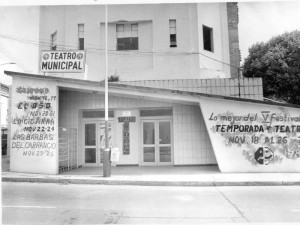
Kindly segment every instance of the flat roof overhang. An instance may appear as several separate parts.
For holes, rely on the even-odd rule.
[[[136,86],[124,84],[120,84],[116,82],[109,82],[109,95],[135,98],[142,99],[157,100],[189,104],[193,104],[198,105],[201,98],[209,98],[229,100],[233,101],[257,104],[269,105],[296,108],[300,108],[300,105],[290,104],[284,104],[272,102],[268,102],[264,101],[240,98],[209,94],[195,92],[183,91],[161,88],[146,87],[140,86]],[[5,74],[14,77],[21,77],[25,79],[38,79],[46,81],[48,80],[55,81],[60,89],[61,90],[73,91],[100,94],[104,94],[105,90],[104,83],[103,81],[98,82],[96,81],[84,80],[68,78],[64,78],[51,76],[47,76],[34,74],[22,73],[10,71],[4,71]]]

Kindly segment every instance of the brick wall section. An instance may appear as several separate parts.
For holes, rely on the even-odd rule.
[[[238,31],[238,24],[239,20],[238,11],[238,6],[236,2],[229,2],[231,3],[227,3],[227,11],[228,25],[229,43],[230,57],[231,73],[231,77],[234,78],[238,78],[239,75],[240,61],[239,38]]]
[[[239,97],[249,99],[259,100],[263,100],[262,78],[242,78],[240,79],[193,79],[171,80],[157,80],[135,81],[122,81],[118,83],[139,86],[152,87],[186,91],[193,92],[210,94],[226,96],[235,97]]]

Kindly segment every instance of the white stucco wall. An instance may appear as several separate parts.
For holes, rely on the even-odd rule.
[[[226,3],[198,4],[172,4],[108,5],[108,21],[109,75],[119,74],[121,80],[180,79],[196,79],[216,77],[230,77],[230,68],[214,60],[229,62],[229,51]],[[84,23],[85,47],[87,51],[87,61],[88,69],[87,80],[103,80],[105,72],[105,59],[104,54],[105,42],[104,34],[105,10],[104,6],[41,6],[40,40],[49,40],[51,34],[57,30],[59,49],[78,49],[78,24]],[[139,51],[116,51],[116,23],[121,20],[138,23]],[[202,24],[213,27],[214,31],[214,53],[203,51]],[[169,39],[169,19],[176,19],[177,39],[177,47],[171,49]],[[83,79],[84,74],[55,74],[61,76]],[[48,49],[51,47],[43,45],[41,49]],[[202,54],[206,54],[209,58]]]
[[[222,3],[205,3],[197,5],[198,17],[199,46],[200,56],[199,60],[200,68],[208,74],[213,72],[210,70],[217,70],[224,74],[224,78],[230,78],[230,63],[229,50],[228,43],[229,45],[228,36],[228,32],[227,11],[226,4]],[[213,52],[208,51],[204,50],[203,43],[203,25],[207,26],[213,29]],[[212,60],[211,58],[216,59]]]
[[[58,102],[57,87],[55,81],[50,81],[44,82],[38,79],[25,79],[18,77],[14,77],[11,94],[10,135],[10,171],[15,172],[50,174],[58,174],[58,169]]]
[[[109,74],[112,75],[116,74],[120,75],[124,79],[131,79],[135,77],[136,80],[142,74],[148,73],[152,75],[154,67],[154,58],[151,52],[153,48],[153,35],[152,33],[153,25],[152,21],[144,21],[138,23],[139,43],[139,51],[116,51],[117,42],[116,37],[116,24],[111,22],[108,26],[109,37],[108,41],[108,45],[110,49],[109,56]],[[105,74],[105,57],[102,50],[99,61],[94,61],[94,67],[99,67],[100,71],[100,74]],[[100,27],[100,45],[105,47],[105,24],[101,22]],[[90,71],[89,75],[92,76]]]
[[[299,108],[285,106],[283,105],[275,105],[244,101],[237,101],[225,99],[217,99],[201,97],[200,103],[201,109],[209,135],[217,160],[221,172],[300,172],[300,136],[300,112]]]

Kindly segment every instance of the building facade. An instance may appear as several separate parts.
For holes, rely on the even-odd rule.
[[[239,73],[239,65],[238,18],[237,4],[233,3],[184,3],[180,4],[165,4],[109,5],[107,10],[108,14],[108,42],[109,60],[108,67],[109,75],[118,75],[122,81],[137,80],[195,79],[214,78],[237,78]],[[105,5],[100,5],[86,6],[41,6],[40,11],[40,24],[39,28],[40,44],[40,50],[59,50],[80,49],[86,51],[86,74],[73,73],[57,74],[57,76],[98,81],[103,80],[105,76]]]

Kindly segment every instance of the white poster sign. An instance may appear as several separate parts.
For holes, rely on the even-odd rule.
[[[40,70],[41,72],[54,73],[75,73],[73,72],[84,73],[85,71],[85,51],[81,50],[71,50],[69,51],[41,51]]]
[[[118,162],[119,160],[120,152],[118,148],[112,148],[111,151],[111,156],[110,161],[113,162]]]

